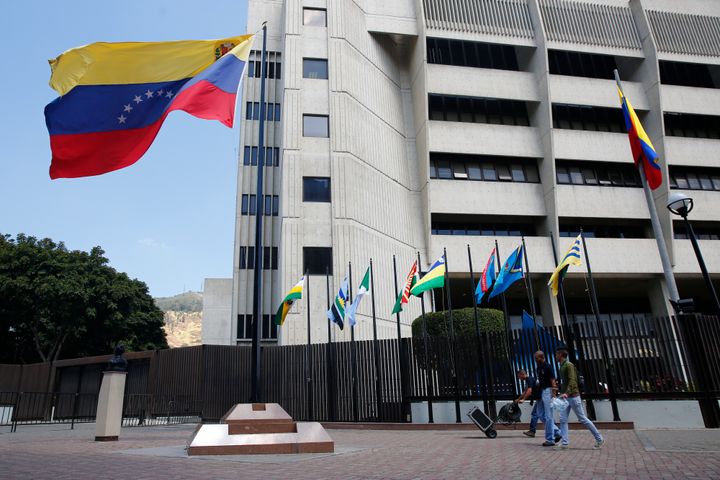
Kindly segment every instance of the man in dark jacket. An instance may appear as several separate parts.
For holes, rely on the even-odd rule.
[[[524,393],[515,401],[520,404],[527,400],[531,400],[534,404],[531,414],[529,429],[528,431],[523,432],[523,434],[529,437],[535,437],[537,424],[539,420],[544,418],[543,406],[538,382],[536,378],[529,375],[523,368],[517,372],[518,379],[524,382],[525,388]]]

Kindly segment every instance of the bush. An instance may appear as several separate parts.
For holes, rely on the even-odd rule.
[[[454,331],[456,338],[475,338],[476,333],[474,312],[472,307],[453,310],[453,319]],[[477,313],[481,333],[505,333],[506,327],[503,312],[495,309],[478,308]],[[428,336],[449,336],[449,311],[443,311],[441,312],[433,312],[425,314],[425,319],[427,323],[427,332]],[[412,326],[412,334],[414,338],[422,338],[422,315],[413,321]]]

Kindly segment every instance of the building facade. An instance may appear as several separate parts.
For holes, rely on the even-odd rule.
[[[264,199],[255,197],[260,86],[259,38],[244,81],[231,317],[203,327],[215,343],[238,344],[250,340],[254,215],[264,210],[264,339],[286,343],[307,342],[308,304],[311,341],[328,341],[326,309],[352,263],[354,288],[373,258],[378,336],[397,336],[397,320],[391,313],[395,295],[392,255],[397,259],[397,281],[401,284],[418,251],[424,269],[446,250],[453,308],[472,305],[468,250],[472,255],[476,281],[497,241],[502,260],[525,238],[530,280],[516,283],[506,294],[510,318],[515,323],[523,310],[531,310],[527,287],[532,287],[538,317],[546,324],[560,323],[561,313],[546,284],[555,264],[552,244],[560,256],[583,228],[603,316],[669,315],[671,310],[644,194],[634,169],[612,72],[618,69],[625,89],[661,158],[664,181],[653,193],[682,298],[693,297],[700,310],[713,311],[683,224],[666,209],[668,194],[682,190],[696,201],[691,214],[710,273],[720,276],[720,2],[709,0],[393,0],[249,0],[248,32],[268,21],[267,116]],[[581,317],[592,313],[584,267],[573,267],[565,282],[568,314]],[[309,297],[296,304],[279,332],[270,323],[281,297],[308,270]],[[368,297],[360,307],[355,339],[372,339],[372,301]],[[410,336],[410,323],[421,313],[417,299],[401,314],[401,334]],[[426,297],[427,308],[446,309],[444,296]],[[332,327],[335,340],[348,340],[351,332]]]

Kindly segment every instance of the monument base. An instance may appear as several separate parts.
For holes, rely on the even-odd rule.
[[[117,441],[121,429],[124,394],[124,390],[127,372],[121,371],[104,371],[100,392],[98,396],[98,402],[96,420],[95,441]]]
[[[194,433],[187,450],[188,455],[231,455],[256,454],[334,453],[334,442],[319,422],[296,422],[277,404],[236,404],[223,418],[221,424],[200,425]]]

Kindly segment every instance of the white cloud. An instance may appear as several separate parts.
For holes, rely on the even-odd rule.
[[[158,241],[149,237],[139,239],[137,243],[143,246],[151,248],[162,249],[167,249],[170,247],[166,243]]]

